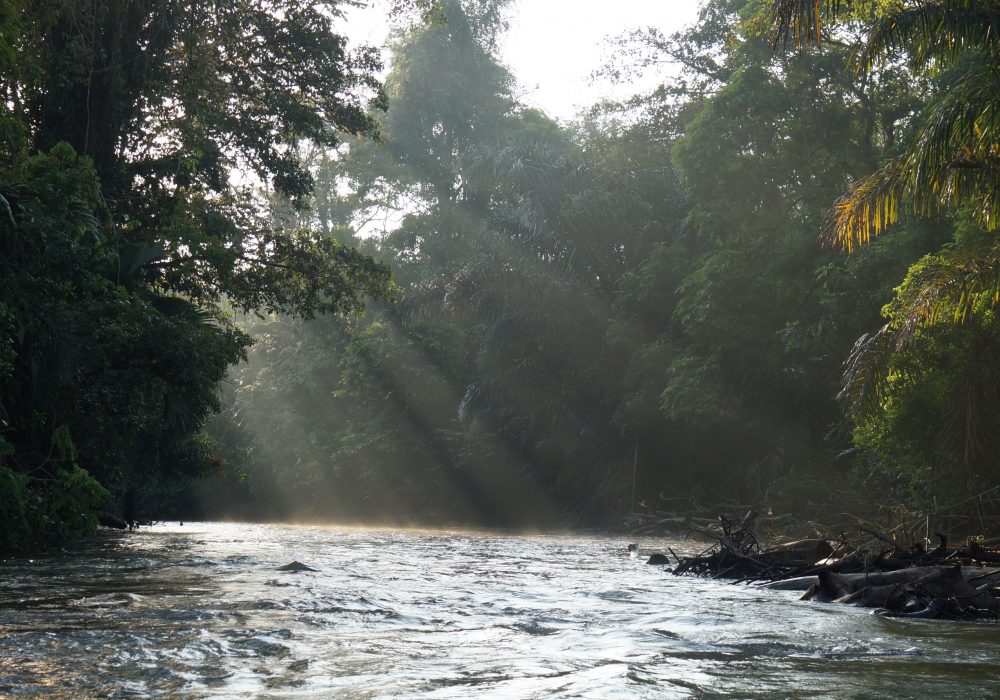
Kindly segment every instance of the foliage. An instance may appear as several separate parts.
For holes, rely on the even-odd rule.
[[[349,52],[331,29],[337,5],[302,1],[102,2],[12,4],[25,31],[0,35],[0,61],[15,61],[0,80],[4,160],[0,173],[0,387],[7,550],[27,546],[45,512],[54,538],[90,527],[64,493],[70,481],[90,505],[101,495],[86,482],[87,472],[129,511],[133,502],[162,514],[506,525],[602,524],[628,508],[698,490],[784,509],[827,488],[875,479],[912,503],[948,491],[960,497],[998,475],[997,306],[995,2],[883,0],[824,2],[705,0],[696,25],[671,37],[651,28],[619,39],[620,57],[605,73],[623,80],[669,63],[680,70],[647,96],[595,108],[575,124],[560,124],[517,100],[518,86],[499,58],[509,2],[499,0],[395,2],[396,27],[384,92],[374,77],[379,62],[371,51]]]
[[[764,494],[769,481],[834,462],[825,435],[848,433],[835,401],[842,360],[892,291],[877,271],[891,265],[901,274],[934,235],[904,237],[856,260],[843,260],[815,243],[827,208],[853,173],[863,171],[898,141],[923,85],[902,67],[882,69],[863,87],[841,70],[847,53],[804,55],[772,65],[767,43],[747,31],[748,2],[712,2],[689,35],[645,41],[645,49],[683,57],[688,68],[679,83],[641,103],[639,117],[619,121],[616,108],[566,129],[517,104],[489,41],[476,36],[458,4],[442,4],[445,17],[400,33],[387,83],[392,108],[380,125],[385,146],[353,145],[335,163],[353,190],[330,211],[354,210],[338,221],[398,221],[368,240],[369,250],[394,264],[403,292],[398,306],[336,329],[271,321],[255,331],[270,348],[243,373],[231,412],[258,437],[258,455],[269,454],[246,478],[275,485],[289,502],[310,503],[309,512],[376,519],[499,522],[601,522],[629,504],[632,467],[640,463],[637,491],[644,500],[670,489],[709,488]],[[438,66],[449,66],[449,80],[440,80]]]
[[[1000,436],[1000,397],[994,359],[998,350],[996,324],[993,314],[986,311],[960,326],[947,324],[924,330],[905,348],[894,353],[879,389],[879,410],[859,414],[855,435],[859,445],[869,450],[881,460],[880,469],[900,473],[916,498],[925,506],[935,498],[952,497],[960,498],[983,490],[982,485],[994,483],[1000,470],[996,457]]]
[[[252,339],[232,323],[231,308],[304,316],[332,313],[358,314],[369,298],[392,298],[390,270],[315,226],[285,224],[273,212],[265,190],[305,208],[313,180],[299,150],[303,141],[329,148],[347,137],[376,136],[374,110],[383,105],[377,56],[368,48],[348,53],[344,39],[333,32],[337,4],[284,0],[273,2],[75,1],[1,4],[0,72],[0,300],[0,416],[6,456],[5,498],[10,498],[12,549],[44,545],[92,530],[91,509],[102,504],[134,520],[139,510],[174,511],[157,493],[214,469],[218,461],[199,432],[219,403],[217,389],[228,367],[243,359]],[[75,452],[54,466],[52,448],[71,437]],[[187,486],[172,497],[190,499]]]
[[[905,60],[914,70],[934,77],[934,96],[925,104],[908,145],[873,173],[857,179],[832,208],[829,226],[833,240],[849,252],[898,223],[909,213],[930,218],[947,212],[957,217],[952,242],[913,264],[884,313],[888,320],[879,330],[862,335],[846,363],[842,396],[857,422],[856,439],[924,494],[975,488],[976,483],[994,478],[990,449],[996,410],[989,370],[979,363],[995,352],[990,342],[993,311],[999,299],[995,235],[1000,197],[995,165],[998,136],[997,29],[1000,9],[995,2],[940,2],[896,3],[878,9],[852,57],[862,79],[880,64]],[[800,26],[811,10],[804,3],[776,2],[772,3],[778,36]],[[829,19],[860,8],[859,3],[828,3]]]
[[[879,8],[854,52],[853,61],[860,74],[870,73],[878,64],[891,61],[903,53],[914,69],[938,73],[939,95],[925,107],[922,122],[909,148],[866,177],[858,179],[834,207],[830,224],[834,241],[849,251],[898,222],[906,210],[923,217],[962,208],[987,230],[994,230],[1000,220],[1000,186],[996,174],[997,144],[1000,132],[997,76],[1000,72],[997,37],[1000,7],[995,1],[937,0],[930,2],[900,2]],[[776,41],[794,30],[799,39],[806,25],[814,26],[818,44],[821,29],[820,3],[776,0],[771,5]],[[826,11],[835,18],[845,9],[860,10],[850,2],[826,2]]]
[[[73,459],[74,448],[67,429],[63,426],[55,433],[53,449],[56,464],[65,465],[55,469],[54,474],[47,469],[39,469],[31,474],[23,474],[0,463],[0,510],[3,514],[3,527],[0,533],[0,556],[9,556],[64,543],[91,534],[96,530],[97,520],[91,511],[102,504],[109,495],[108,491],[88,472],[77,465]],[[14,454],[13,446],[6,442],[0,442],[0,454],[4,460]]]

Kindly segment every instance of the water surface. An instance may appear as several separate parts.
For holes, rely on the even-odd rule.
[[[0,564],[0,696],[245,698],[250,697],[440,698],[499,697],[533,698],[1000,697],[1000,678],[996,673],[1000,625],[891,619],[862,609],[796,601],[796,594],[671,575],[626,554],[624,538],[589,536],[539,536],[199,523],[151,527],[131,534],[105,533],[75,551]],[[287,574],[274,569],[295,559],[319,571]],[[641,544],[651,550],[667,543],[650,540]],[[696,544],[673,543],[690,551]]]

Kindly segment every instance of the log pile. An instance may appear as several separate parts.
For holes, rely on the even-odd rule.
[[[933,619],[1000,620],[1000,567],[981,567],[954,565],[913,567],[888,571],[873,571],[854,573],[840,573],[821,571],[801,599],[856,605],[862,607],[879,608],[895,616]]]
[[[849,543],[843,540],[807,539],[767,548],[761,546],[755,533],[753,513],[749,513],[737,523],[721,516],[714,544],[696,556],[675,557],[674,575],[689,574],[745,582],[764,583],[770,588],[806,591],[802,599],[880,608],[887,614],[910,617],[971,620],[1000,619],[1000,551],[988,548],[973,540],[961,546],[950,546],[945,535],[938,535],[937,547],[929,549],[918,543],[903,548],[874,528],[858,526],[868,540],[862,543]]]

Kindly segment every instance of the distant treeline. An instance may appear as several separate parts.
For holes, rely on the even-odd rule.
[[[761,503],[779,511],[814,503],[833,484],[907,506],[974,495],[1000,477],[1000,338],[997,327],[1000,122],[999,2],[920,2],[704,1],[695,25],[672,37],[650,28],[622,38],[606,76],[626,81],[638,71],[661,72],[663,85],[624,104],[601,104],[568,126],[520,103],[514,78],[497,58],[510,10],[508,0],[444,0],[397,4],[389,74],[382,85],[370,51],[347,52],[318,2],[39,2],[0,0],[0,127],[5,135],[1,183],[0,494],[6,551],[87,530],[94,506],[133,514],[517,525],[598,524],[667,495],[691,491]]]
[[[254,505],[238,513],[428,522],[595,523],[687,490],[760,503],[785,512],[844,490],[909,505],[958,500],[996,482],[1000,456],[1000,348],[996,322],[996,168],[973,188],[978,157],[984,169],[997,158],[997,75],[980,66],[996,65],[996,3],[843,3],[814,18],[814,3],[708,0],[694,26],[672,37],[650,28],[622,38],[606,75],[626,80],[637,71],[661,71],[662,87],[629,103],[596,106],[577,123],[565,126],[518,102],[514,79],[498,60],[505,1],[450,1],[430,21],[402,27],[391,50],[387,113],[377,116],[382,143],[354,143],[336,154],[314,153],[317,185],[309,212],[285,212],[295,224],[321,228],[391,266],[402,293],[398,304],[374,304],[364,316],[300,322],[279,316],[245,322],[258,342],[231,376],[222,413],[209,427],[228,465],[228,478],[214,484],[220,497],[236,480]],[[969,95],[976,84],[988,101],[955,118],[978,120],[983,142],[946,128],[953,91]],[[929,179],[953,177],[954,190],[920,192],[915,167]],[[956,176],[956,157],[970,159]]]

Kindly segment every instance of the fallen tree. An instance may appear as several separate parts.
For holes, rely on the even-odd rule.
[[[986,547],[974,539],[959,546],[950,546],[945,535],[937,533],[938,545],[931,550],[918,542],[904,547],[879,529],[860,523],[856,526],[862,541],[849,542],[846,537],[799,540],[771,547],[762,547],[755,532],[756,514],[749,512],[738,523],[719,516],[711,547],[694,556],[679,557],[670,550],[676,561],[674,575],[690,574],[750,583],[762,583],[773,589],[804,590],[803,599],[879,608],[887,614],[921,618],[973,620],[1000,619],[1000,551]]]

